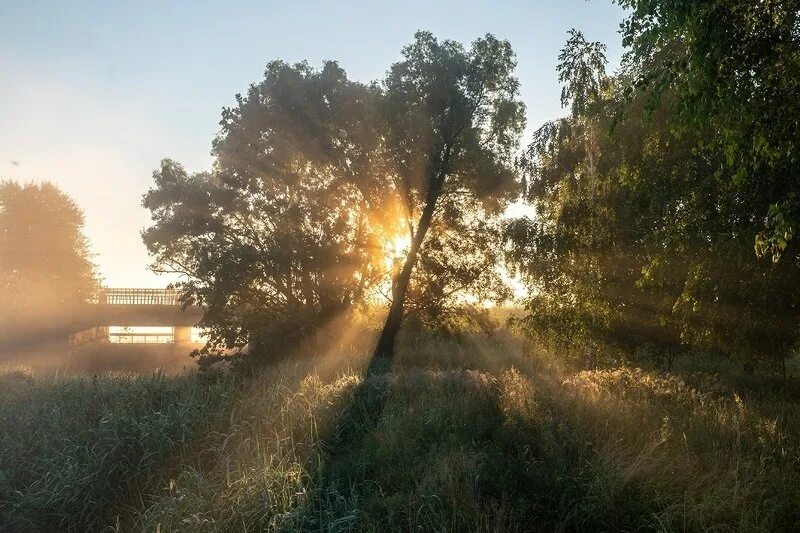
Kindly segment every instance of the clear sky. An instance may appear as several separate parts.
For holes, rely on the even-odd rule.
[[[435,35],[467,43],[488,32],[510,41],[518,56],[522,98],[527,103],[529,131],[562,114],[555,70],[557,56],[571,27],[584,31],[588,39],[606,42],[612,69],[619,63],[621,48],[618,28],[624,12],[609,0],[489,0],[317,1],[154,1],[0,0],[0,179],[50,180],[72,196],[85,211],[87,234],[106,285],[124,287],[158,287],[168,282],[147,271],[148,258],[138,233],[149,221],[148,212],[140,207],[141,196],[149,188],[152,171],[163,157],[175,158],[193,172],[209,167],[211,140],[217,131],[221,108],[233,104],[233,96],[261,78],[267,61],[278,58],[293,62],[306,59],[314,66],[327,59],[337,60],[353,80],[370,81],[381,77],[417,29],[431,30]]]

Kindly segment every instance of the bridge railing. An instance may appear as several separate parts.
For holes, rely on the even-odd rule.
[[[178,290],[168,289],[121,288],[108,288],[103,290],[100,296],[100,304],[125,305],[180,305],[179,294]]]

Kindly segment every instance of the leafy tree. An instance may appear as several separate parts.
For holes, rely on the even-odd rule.
[[[268,64],[263,81],[250,87],[246,95],[236,95],[237,106],[223,111],[222,131],[214,142],[214,170],[189,175],[179,164],[166,160],[154,174],[155,186],[144,196],[144,206],[152,211],[154,224],[143,232],[144,241],[155,258],[154,269],[183,273],[187,278],[181,285],[186,299],[206,307],[203,324],[212,335],[203,355],[222,356],[222,350],[242,348],[248,341],[256,354],[283,351],[320,330],[321,326],[360,302],[383,274],[376,231],[385,218],[376,216],[376,180],[384,173],[382,159],[375,156],[381,137],[374,127],[373,90],[350,80],[336,63],[328,62],[318,71],[303,63],[292,65],[277,61]]]
[[[716,172],[724,161],[724,154],[700,145],[708,131],[687,131],[677,126],[673,110],[679,95],[667,92],[660,95],[664,104],[653,110],[649,94],[642,92],[631,95],[627,88],[638,75],[637,66],[626,63],[617,78],[609,78],[579,111],[539,129],[526,155],[530,197],[536,208],[537,219],[514,221],[507,230],[512,244],[510,259],[528,279],[533,289],[526,323],[532,335],[585,351],[576,355],[596,363],[594,341],[628,355],[645,344],[655,345],[668,361],[686,348],[714,351],[750,361],[779,362],[790,354],[795,341],[800,293],[794,262],[774,266],[757,259],[751,249],[757,231],[751,214],[763,203],[754,184],[737,184]],[[586,144],[587,127],[598,133],[591,144]],[[577,54],[561,54],[566,59]]]
[[[605,69],[607,62],[605,55],[606,46],[599,42],[587,42],[582,32],[572,29],[568,33],[570,37],[558,57],[559,61],[557,69],[559,82],[563,83],[561,98],[562,107],[570,107],[573,116],[581,116],[587,114],[590,106],[598,97],[606,81]]]
[[[155,185],[145,196],[143,205],[152,211],[154,224],[142,235],[155,260],[153,269],[182,273],[185,300],[206,306],[203,323],[213,335],[203,355],[222,356],[222,352],[249,344],[259,352],[283,351],[318,331],[328,321],[359,304],[373,303],[384,285],[391,286],[391,311],[376,353],[390,355],[402,319],[413,315],[420,324],[453,333],[466,322],[487,324],[474,305],[485,298],[504,299],[510,296],[496,269],[502,238],[499,225],[486,214],[499,212],[518,189],[511,156],[523,124],[523,107],[516,99],[518,84],[513,76],[514,60],[509,44],[488,36],[475,42],[470,52],[452,41],[439,42],[429,34],[420,32],[382,84],[365,85],[350,81],[336,63],[328,62],[318,71],[303,63],[291,66],[279,61],[269,63],[263,81],[250,87],[246,96],[237,96],[237,106],[223,111],[222,131],[214,142],[212,171],[190,174],[169,159],[154,173]],[[390,257],[390,243],[406,236],[410,241],[409,249]]]
[[[92,263],[87,240],[83,233],[84,214],[71,198],[50,183],[34,184],[21,184],[11,181],[1,181],[0,186],[0,311],[3,315],[0,321],[6,335],[18,332],[21,325],[53,326],[47,322],[63,320],[69,311],[96,298],[99,285],[94,264]]]
[[[414,271],[405,302],[405,317],[418,326],[442,335],[459,337],[468,332],[492,333],[496,326],[482,303],[501,303],[512,298],[513,294],[500,275],[498,266],[502,264],[503,237],[502,224],[498,217],[486,217],[483,209],[475,197],[467,195],[453,195],[445,199],[440,206],[441,215],[434,217],[426,240],[420,250],[418,263]]]
[[[383,92],[386,133],[385,153],[396,174],[395,181],[407,215],[411,244],[402,265],[392,281],[392,303],[375,352],[375,357],[393,357],[395,339],[405,315],[405,309],[415,267],[420,262],[430,275],[438,269],[451,273],[445,267],[450,259],[439,253],[447,248],[454,249],[453,244],[445,245],[448,230],[452,232],[481,212],[498,213],[509,199],[516,194],[518,184],[512,158],[524,121],[524,106],[517,98],[518,82],[513,73],[516,63],[510,44],[489,35],[474,42],[469,50],[452,40],[439,41],[429,33],[418,32],[413,43],[403,50],[403,60],[393,65],[383,83]],[[477,201],[466,207],[459,198],[473,198]],[[442,293],[448,290],[435,283],[430,289]],[[462,243],[469,248],[468,234],[461,234]],[[463,280],[476,279],[474,269]],[[478,269],[486,273],[485,265]]]
[[[619,4],[631,11],[622,27],[624,42],[630,49],[628,57],[638,73],[628,94],[636,87],[649,92],[652,108],[664,94],[674,95],[675,125],[702,135],[705,148],[723,154],[716,171],[759,198],[749,215],[760,230],[754,240],[758,255],[771,255],[777,261],[796,233],[800,214],[800,199],[796,196],[800,185],[800,123],[796,118],[800,113],[800,37],[800,0],[715,0],[691,1],[619,0]]]

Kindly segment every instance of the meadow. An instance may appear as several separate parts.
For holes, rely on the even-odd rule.
[[[746,387],[712,373],[670,374],[624,366],[599,370],[567,370],[545,353],[525,354],[513,336],[503,335],[493,339],[469,338],[457,342],[434,337],[404,338],[394,366],[366,375],[364,350],[355,346],[317,357],[287,359],[249,377],[208,373],[35,377],[23,367],[5,367],[0,373],[0,531],[108,530],[121,531],[676,531],[790,531],[800,520],[800,404],[778,389]]]

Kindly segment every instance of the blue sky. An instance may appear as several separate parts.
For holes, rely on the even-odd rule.
[[[305,59],[315,66],[328,59],[337,60],[353,79],[368,81],[380,78],[418,28],[467,43],[488,32],[509,40],[518,55],[522,97],[528,108],[529,130],[562,114],[558,101],[560,91],[555,72],[556,58],[570,28],[581,29],[589,39],[606,42],[612,69],[619,63],[621,48],[618,27],[625,13],[610,0],[442,1],[367,2],[257,1],[202,2],[108,1],[0,1],[0,179],[51,180],[74,197],[86,213],[86,230],[105,281],[112,286],[159,286],[167,282],[146,271],[148,259],[138,233],[150,218],[139,202],[160,159],[171,156],[192,170],[208,168],[210,143],[217,130],[221,107],[232,104],[234,95],[261,78],[266,62],[277,57],[292,62]]]

